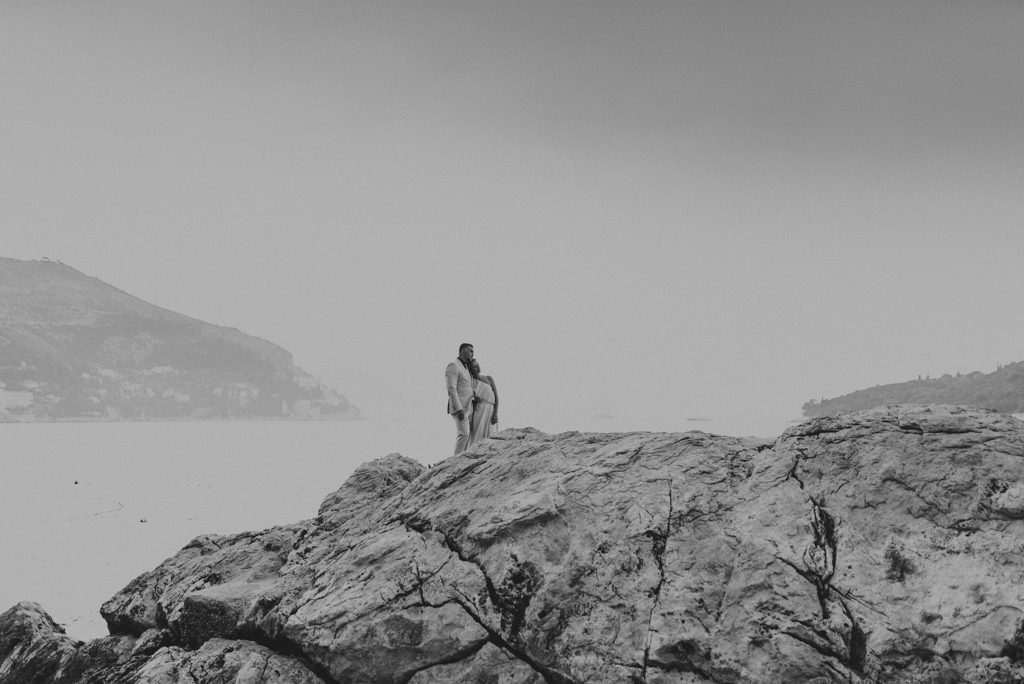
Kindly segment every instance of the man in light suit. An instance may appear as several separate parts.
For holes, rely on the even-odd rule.
[[[474,357],[474,349],[472,344],[462,343],[459,348],[458,360],[448,364],[445,371],[445,379],[448,396],[448,412],[453,418],[456,424],[457,436],[454,453],[458,454],[466,450],[469,442],[471,418],[473,407],[474,389],[474,382],[470,374],[469,365]]]

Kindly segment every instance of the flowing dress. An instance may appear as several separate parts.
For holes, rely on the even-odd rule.
[[[495,395],[492,387],[487,381],[477,380],[475,386],[476,401],[471,418],[470,435],[469,442],[471,446],[488,437],[495,431],[495,426],[491,423],[495,405]]]

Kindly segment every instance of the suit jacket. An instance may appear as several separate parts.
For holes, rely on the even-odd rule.
[[[468,370],[461,361],[457,360],[448,364],[445,371],[445,379],[448,396],[448,413],[453,414],[459,410],[470,411],[472,407],[472,400],[474,396],[474,382]]]

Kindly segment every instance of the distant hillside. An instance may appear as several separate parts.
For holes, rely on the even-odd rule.
[[[0,257],[0,420],[73,420],[80,419],[135,420],[194,418],[359,418],[359,410],[326,385],[294,365],[290,353],[276,345],[229,328],[213,325],[154,306],[57,261],[21,261]]]
[[[831,399],[811,400],[803,405],[803,415],[809,418],[857,411],[885,405],[902,403],[962,405],[993,409],[1008,414],[1024,412],[1024,362],[1017,362],[1002,366],[992,373],[973,372],[965,375],[960,373],[954,376],[947,374],[935,379],[929,378],[879,386],[860,390]]]

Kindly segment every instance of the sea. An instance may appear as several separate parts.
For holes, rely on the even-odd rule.
[[[455,435],[450,421],[442,415],[416,423],[372,420],[346,421],[268,421],[1,423],[0,432],[0,613],[20,601],[36,601],[75,639],[87,640],[108,634],[99,606],[139,575],[152,569],[200,534],[231,534],[314,518],[321,501],[344,482],[360,464],[397,452],[428,466],[450,455]]]

